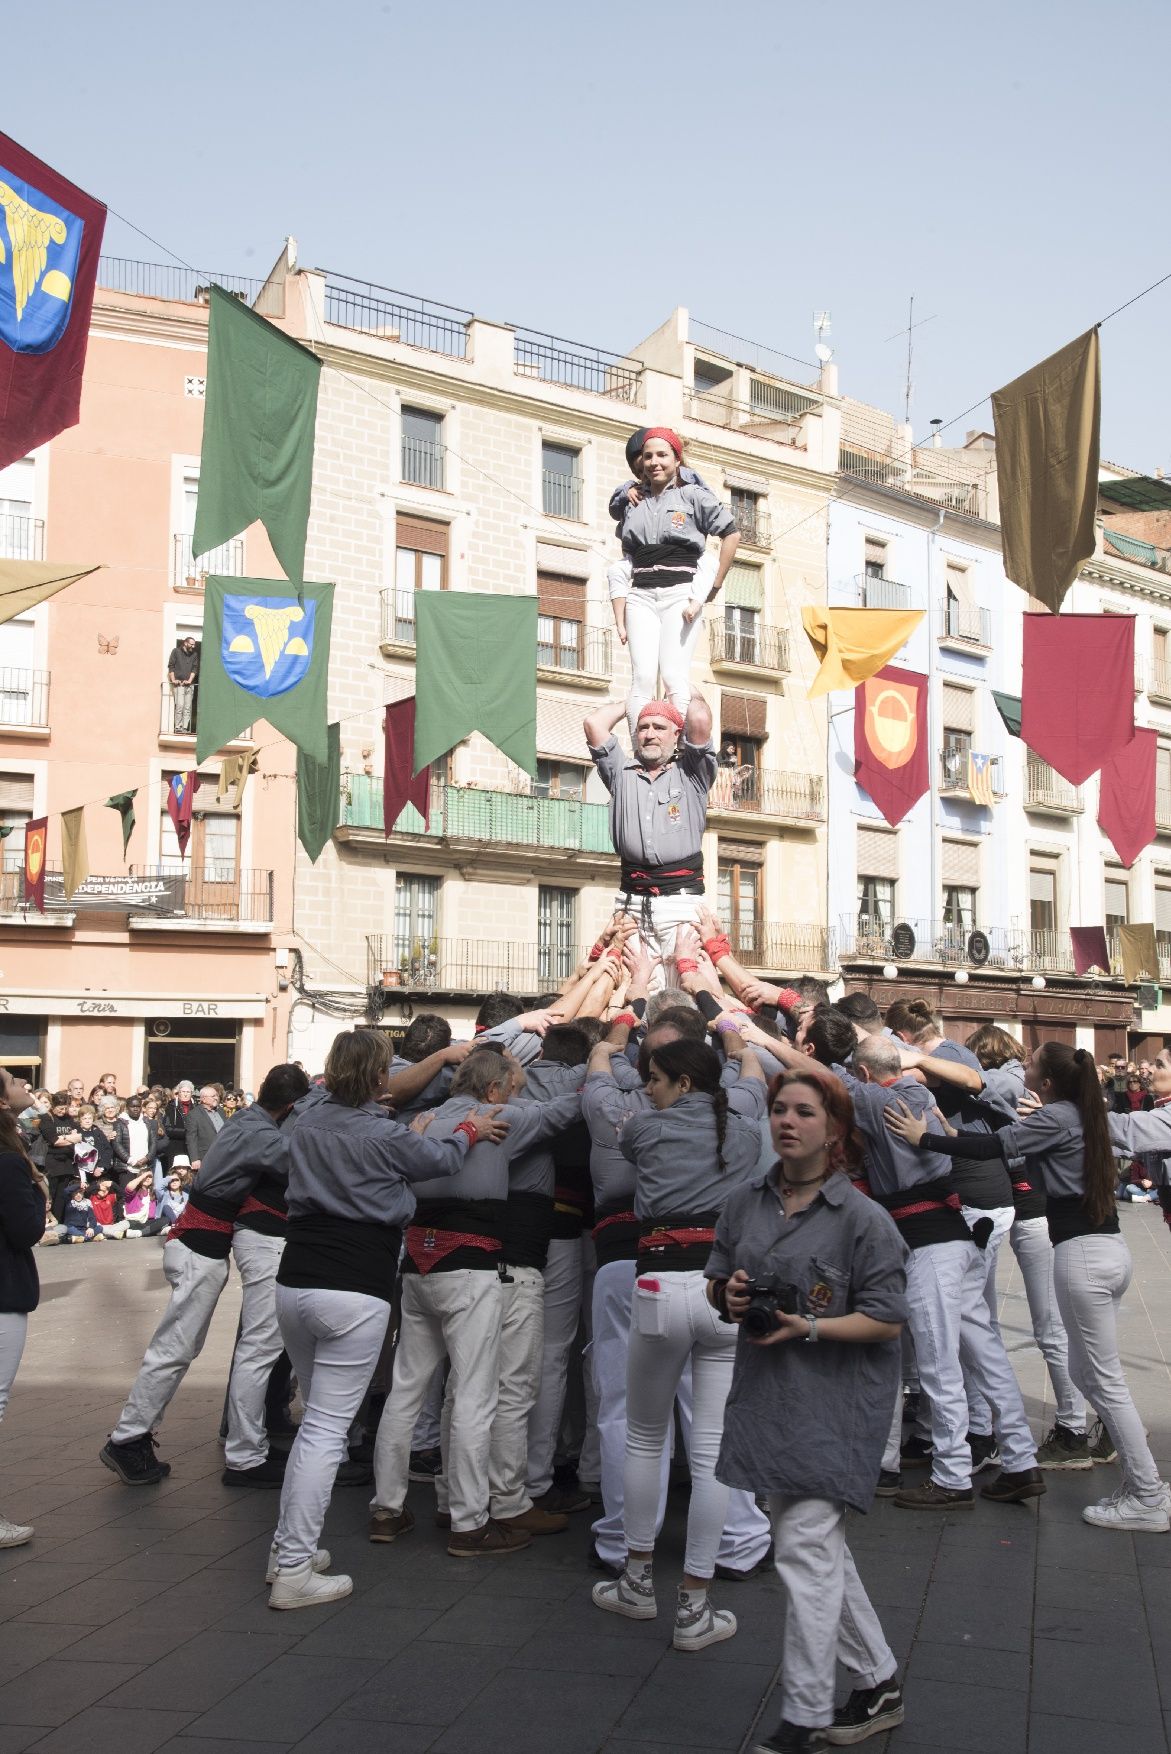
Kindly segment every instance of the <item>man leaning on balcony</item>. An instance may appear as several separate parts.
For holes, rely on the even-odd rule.
[[[199,646],[193,634],[178,639],[168,659],[168,679],[171,686],[173,705],[173,732],[191,734],[195,727],[194,703],[199,664]]]
[[[706,827],[709,792],[718,771],[709,706],[701,695],[693,691],[685,717],[670,702],[652,701],[641,708],[634,733],[634,759],[627,761],[613,730],[625,712],[625,703],[607,702],[583,722],[592,759],[610,795],[610,833],[621,863],[620,891],[614,907],[636,917],[649,954],[665,961],[673,956],[676,927],[693,921],[703,890],[702,837]],[[665,979],[661,961],[651,983],[662,987]]]

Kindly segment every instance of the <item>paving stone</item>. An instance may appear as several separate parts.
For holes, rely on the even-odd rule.
[[[1029,1690],[1031,1659],[1029,1653],[986,1648],[969,1644],[955,1645],[917,1642],[904,1669],[908,1696],[912,1695],[919,1681],[959,1682],[1025,1693]]]
[[[545,1603],[515,1597],[500,1597],[487,1602],[474,1593],[431,1621],[421,1634],[422,1638],[448,1644],[517,1646],[525,1643],[548,1622],[549,1611]]]
[[[917,1638],[934,1643],[971,1644],[997,1649],[1023,1651],[1028,1649],[1031,1635],[1029,1614],[1022,1608],[1010,1613],[1000,1591],[993,1588],[970,1587],[957,1581],[930,1585],[917,1631]]]
[[[337,1657],[304,1657],[299,1654],[283,1655],[226,1696],[186,1728],[188,1737],[230,1738],[241,1741],[296,1741],[362,1688],[380,1668],[376,1662]]]
[[[1033,1710],[1087,1720],[1134,1725],[1151,1722],[1160,1709],[1154,1662],[1149,1648],[1117,1647],[1105,1650],[1090,1643],[1037,1637],[1034,1643],[1032,1701]]]
[[[1154,1727],[1152,1739],[1139,1739],[1132,1723],[1094,1721],[1091,1730],[1081,1718],[1034,1711],[1029,1720],[1029,1754],[1082,1754],[1083,1749],[1089,1754],[1165,1754],[1166,1742],[1158,1740],[1158,1728]],[[896,1754],[892,1740],[891,1754]]]
[[[131,1662],[113,1663],[79,1662],[62,1664],[53,1658],[32,1667],[0,1689],[0,1724],[38,1724],[50,1728],[65,1723],[68,1719],[130,1680],[142,1665]]]
[[[312,1614],[313,1628],[297,1645],[298,1654],[330,1656],[334,1655],[387,1660],[416,1640],[441,1615],[438,1609],[371,1607],[365,1601],[352,1599],[322,1625],[317,1610]],[[279,1618],[270,1613],[270,1621]]]
[[[340,1705],[342,1717],[383,1720],[392,1723],[450,1725],[506,1664],[509,1652],[503,1647],[481,1647],[474,1649],[420,1640],[391,1660],[376,1675]]]
[[[437,1732],[433,1725],[382,1724],[360,1720],[335,1718],[321,1724],[296,1745],[296,1754],[424,1754],[433,1746]]]
[[[162,1700],[174,1709],[192,1714],[205,1712],[241,1683],[268,1666],[299,1642],[294,1634],[278,1635],[275,1626],[270,1636],[241,1637],[219,1629],[200,1632],[138,1674],[119,1692],[118,1703],[132,1708],[145,1707]],[[141,1634],[137,1650],[149,1649],[149,1634]],[[274,1614],[270,1620],[280,1623],[278,1616]]]
[[[908,1690],[906,1722],[890,1736],[890,1754],[902,1754],[904,1748],[931,1747],[939,1754],[1018,1754],[1027,1754],[1027,1696],[1022,1693],[957,1682],[925,1680],[915,1682],[913,1693]]]
[[[546,1754],[553,1748],[560,1754],[594,1754],[607,1737],[640,1685],[633,1677],[610,1677],[605,1688],[599,1688],[594,1677],[570,1673],[559,1677],[556,1689],[550,1689],[546,1675],[511,1666],[495,1677],[456,1720],[433,1744],[434,1754]]]
[[[643,1686],[622,1716],[616,1732],[626,1739],[665,1739],[679,1749],[723,1745],[730,1731],[743,1737],[773,1683],[776,1668],[759,1664],[728,1664],[717,1666],[708,1662],[706,1651],[687,1655],[671,1652],[671,1661],[660,1666]]]
[[[187,1722],[191,1714],[175,1709],[126,1709],[122,1707],[92,1706],[80,1712],[35,1745],[44,1754],[151,1754],[168,1743]]]

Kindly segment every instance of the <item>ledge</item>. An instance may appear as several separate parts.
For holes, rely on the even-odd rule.
[[[75,912],[43,914],[34,909],[23,910],[8,914],[0,914],[0,931],[10,927],[58,930],[73,928],[78,916]]]
[[[937,643],[941,649],[964,655],[982,658],[990,656],[993,649],[990,644],[965,639],[943,633],[938,636]]]
[[[158,932],[176,932],[204,935],[228,934],[234,936],[270,936],[274,928],[272,922],[250,922],[217,920],[207,921],[179,917],[161,918],[150,916],[131,916],[127,923],[130,931]]]
[[[0,724],[0,738],[7,738],[38,741],[48,741],[51,736],[51,728],[47,726]]]
[[[783,689],[786,679],[792,673],[790,668],[783,669],[729,658],[709,659],[710,668],[713,672],[728,671],[734,674],[765,682],[771,682]]]

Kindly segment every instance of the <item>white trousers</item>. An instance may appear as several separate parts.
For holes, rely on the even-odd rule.
[[[1150,1502],[1163,1502],[1167,1491],[1149,1447],[1144,1426],[1131,1397],[1120,1363],[1117,1336],[1117,1308],[1131,1281],[1133,1267],[1129,1248],[1120,1234],[1084,1236],[1058,1243],[1053,1250],[1056,1297],[1068,1338],[1069,1367],[1072,1378],[1109,1431],[1119,1455],[1124,1486],[1138,1498]]]
[[[214,1259],[195,1252],[179,1240],[168,1240],[163,1248],[163,1270],[171,1289],[171,1299],[150,1342],[138,1374],[110,1439],[119,1444],[156,1430],[185,1373],[204,1346],[218,1300],[230,1274],[228,1259]]]
[[[433,1451],[441,1448],[441,1422],[446,1376],[446,1361],[436,1367],[417,1421],[412,1441],[412,1449],[416,1451]]]
[[[0,1312],[0,1422],[4,1415],[26,1342],[28,1318],[27,1313],[17,1312]]]
[[[281,1335],[298,1379],[303,1406],[302,1419],[286,1465],[276,1540],[281,1570],[311,1561],[317,1550],[338,1467],[346,1459],[349,1430],[376,1367],[390,1318],[390,1305],[385,1300],[361,1293],[276,1285],[276,1305]]]
[[[627,1380],[633,1291],[638,1270],[635,1262],[613,1261],[596,1270],[592,1311],[593,1333],[589,1361],[597,1407],[596,1422],[603,1515],[591,1526],[599,1556],[613,1564],[622,1564],[626,1553],[624,1494],[627,1430]],[[744,1572],[759,1562],[772,1545],[769,1524],[750,1493],[733,1489],[729,1494],[716,1562]],[[692,1381],[689,1361],[677,1382],[676,1397],[685,1442],[690,1450],[692,1419]],[[671,1462],[671,1443],[665,1439],[659,1456],[656,1537],[664,1519]]]
[[[232,1252],[242,1285],[240,1328],[233,1358],[228,1393],[228,1427],[224,1457],[229,1468],[246,1469],[263,1464],[268,1455],[265,1403],[270,1374],[283,1348],[276,1304],[276,1277],[284,1247],[284,1239],[237,1227],[233,1235]]]
[[[650,955],[661,959],[652,972],[650,991],[658,991],[667,983],[663,964],[674,956],[676,932],[680,925],[694,923],[698,907],[704,905],[704,897],[685,893],[658,897],[629,896],[619,891],[614,898],[613,911],[626,914],[638,921],[640,939]]]
[[[538,1392],[529,1418],[527,1440],[528,1457],[527,1484],[532,1499],[539,1499],[552,1487],[554,1462],[565,1402],[569,1361],[581,1322],[585,1269],[581,1238],[552,1238],[543,1277],[543,1342]]]
[[[407,1491],[410,1453],[416,1424],[437,1366],[446,1357],[451,1361],[443,1424],[443,1488],[455,1532],[470,1532],[482,1527],[489,1514],[488,1458],[497,1400],[504,1289],[495,1270],[461,1269],[403,1276],[399,1341],[391,1390],[379,1427],[375,1450],[375,1506],[400,1511]]]
[[[993,1327],[984,1294],[985,1274],[981,1252],[973,1242],[956,1241],[935,1244],[911,1251],[907,1275],[908,1322],[913,1336],[921,1386],[929,1401],[933,1455],[932,1479],[949,1490],[965,1490],[971,1487],[971,1457],[967,1442],[968,1417],[965,1372],[992,1407],[993,1425],[1005,1471],[1017,1472],[1034,1466],[1036,1453],[1019,1387],[999,1335]]]
[[[540,1268],[509,1265],[508,1274],[513,1282],[503,1284],[502,1314],[496,1411],[492,1423],[489,1456],[490,1514],[494,1520],[518,1516],[532,1507],[532,1498],[527,1488],[529,1420],[540,1388],[543,1347],[544,1279]]]
[[[714,1475],[723,1429],[724,1407],[731,1384],[737,1336],[736,1327],[722,1321],[706,1298],[706,1282],[701,1271],[655,1273],[658,1292],[636,1286],[627,1365],[627,1429],[624,1480],[625,1527],[627,1551],[650,1552],[658,1532],[662,1456],[669,1436],[676,1391],[685,1366],[691,1363],[693,1396],[690,1454],[691,1483],[684,1571],[697,1578],[713,1576],[730,1490]]]
[[[835,1664],[840,1661],[848,1672],[852,1687],[868,1690],[891,1678],[898,1668],[845,1541],[846,1506],[839,1501],[772,1494],[769,1498],[776,1570],[788,1595],[781,1674],[782,1717],[785,1721],[814,1728],[834,1721]]]
[[[1008,1238],[1022,1276],[1035,1341],[1045,1360],[1054,1396],[1056,1420],[1071,1431],[1084,1434],[1086,1427],[1086,1405],[1070,1374],[1068,1356],[1068,1341],[1057,1303],[1054,1281],[1054,1251],[1049,1239],[1047,1219],[1043,1216],[1015,1220]]]
[[[703,622],[702,610],[687,622],[684,611],[705,595],[697,571],[696,580],[668,586],[632,588],[626,600],[626,626],[632,675],[627,700],[627,717],[633,742],[638,715],[644,705],[656,695],[656,675],[661,675],[663,694],[684,715],[692,694],[690,675],[693,653]]]
[[[1009,1235],[1016,1212],[1012,1206],[990,1209],[965,1206],[961,1210],[969,1229],[980,1219],[991,1219],[993,1227],[983,1251],[984,1265],[984,1294],[994,1331],[1000,1336],[996,1290],[997,1261],[1002,1242]],[[992,1427],[991,1409],[965,1372],[969,1416],[968,1423],[969,1434],[990,1435]]]

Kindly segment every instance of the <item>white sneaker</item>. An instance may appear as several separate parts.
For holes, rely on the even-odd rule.
[[[1171,1512],[1164,1502],[1145,1502],[1129,1492],[1122,1492],[1112,1502],[1088,1506],[1083,1511],[1083,1519],[1094,1526],[1124,1530],[1155,1532],[1168,1532],[1171,1528]]]
[[[0,1548],[13,1548],[26,1544],[33,1538],[34,1530],[32,1526],[18,1525],[0,1518]]]
[[[276,1579],[278,1568],[279,1557],[277,1545],[275,1541],[271,1544],[265,1580],[266,1585],[272,1585]],[[317,1549],[312,1564],[312,1571],[319,1574],[328,1571],[331,1560],[330,1552],[325,1549]]]
[[[707,1593],[701,1595],[679,1588],[673,1639],[674,1649],[682,1651],[697,1651],[711,1644],[731,1638],[737,1631],[736,1617],[728,1610],[714,1608]]]
[[[348,1596],[353,1589],[351,1577],[345,1575],[323,1576],[314,1571],[312,1561],[307,1561],[298,1566],[278,1571],[270,1592],[268,1607],[279,1610],[292,1610],[324,1605]]]
[[[655,1618],[658,1612],[652,1576],[648,1573],[644,1579],[637,1579],[627,1570],[617,1579],[600,1582],[593,1587],[592,1598],[595,1605],[607,1611],[638,1620]]]

